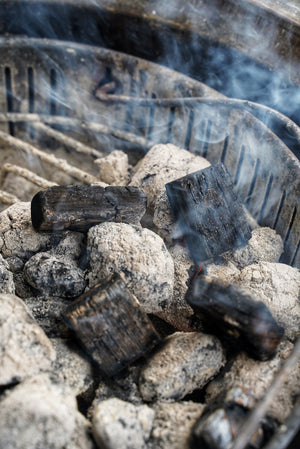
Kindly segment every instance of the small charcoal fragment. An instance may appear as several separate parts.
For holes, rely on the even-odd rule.
[[[251,236],[251,229],[244,209],[233,190],[233,184],[229,173],[223,163],[215,165],[185,176],[181,178],[166,184],[167,193],[174,215],[175,220],[181,231],[193,260],[197,264],[205,260],[216,256],[228,250],[245,245]]]
[[[76,301],[69,306],[63,314],[64,321],[75,333],[87,351],[98,364],[102,372],[109,376],[113,376],[154,347],[159,338],[146,313],[143,312],[136,298],[127,291],[124,283],[116,274],[106,280],[103,284],[99,285],[80,296]]]
[[[283,336],[284,332],[283,328],[279,326],[266,306],[245,290],[234,284],[227,284],[219,280],[213,280],[203,275],[200,275],[194,279],[191,287],[187,293],[186,298],[188,302],[194,310],[196,314],[206,326],[208,331],[219,335],[224,334],[228,335],[230,338],[237,337],[243,341],[245,348],[250,355],[262,361],[270,359],[275,353],[278,345]]]
[[[123,222],[137,224],[145,213],[147,200],[143,191],[136,187],[107,186],[106,188],[99,186],[68,185],[70,186],[55,186],[43,191],[38,192],[33,198],[31,204],[31,216],[33,228],[38,231],[55,231],[70,230],[86,232],[89,228],[105,221]]]

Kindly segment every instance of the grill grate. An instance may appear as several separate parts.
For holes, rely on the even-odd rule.
[[[299,241],[300,237],[299,220],[299,163],[282,141],[248,110],[254,112],[258,109],[251,103],[229,100],[202,84],[168,69],[127,55],[84,45],[34,39],[14,39],[0,40],[0,55],[3,62],[0,78],[2,112],[0,116],[0,139],[10,150],[2,152],[2,164],[16,164],[13,153],[22,152],[22,167],[35,173],[24,172],[36,185],[46,185],[48,181],[59,184],[63,182],[98,183],[95,159],[108,151],[118,148],[128,152],[145,151],[156,143],[170,142],[205,157],[212,163],[223,162],[231,173],[238,195],[261,225],[273,227],[284,239],[285,249],[281,262],[300,266]],[[22,170],[5,165],[2,169],[2,182],[9,171],[21,174]],[[300,142],[298,128],[287,121],[286,125]],[[17,196],[14,192],[5,192],[2,196],[2,201],[16,201],[6,193]],[[68,178],[57,176],[58,171],[62,172]],[[47,179],[42,181],[34,175]],[[278,120],[283,120],[279,114]]]

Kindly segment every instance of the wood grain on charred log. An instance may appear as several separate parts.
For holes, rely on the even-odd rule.
[[[229,173],[222,163],[217,164],[188,175],[166,184],[167,194],[177,223],[185,240],[193,260],[197,264],[205,260],[216,256],[228,250],[245,245],[251,236],[251,231],[244,208],[238,199],[233,189],[233,184]]]
[[[38,231],[56,231],[69,230],[85,232],[91,227],[105,221],[123,222],[128,223],[137,224],[145,213],[147,200],[144,192],[137,187],[107,186],[109,187],[95,186],[70,185],[68,186],[56,186],[37,193],[33,198],[31,204],[31,215],[33,227]]]
[[[87,351],[98,365],[103,373],[109,376],[113,376],[153,348],[159,342],[159,337],[146,313],[141,308],[136,298],[126,290],[124,282],[117,275],[113,275],[104,282],[80,296],[77,300],[68,307],[63,314],[64,321],[75,333]]]
[[[271,358],[275,353],[279,343],[283,336],[284,332],[283,328],[279,326],[266,306],[255,298],[245,290],[236,285],[228,285],[216,279],[213,280],[203,275],[199,275],[194,281],[186,296],[188,302],[205,325],[209,332],[220,335],[225,334],[242,340],[247,351],[255,358],[263,361]]]

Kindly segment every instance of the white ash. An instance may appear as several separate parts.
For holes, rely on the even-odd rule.
[[[25,303],[38,324],[44,331],[48,337],[54,338],[56,337],[67,338],[71,338],[71,330],[62,322],[62,313],[70,303],[70,299],[65,299],[47,295],[38,295],[34,296],[30,296],[23,299]]]
[[[93,374],[93,369],[91,363],[83,352],[71,339],[53,338],[52,337],[51,342],[56,351],[56,357],[52,364],[51,369],[56,375],[56,378],[63,383],[69,386],[74,396],[83,395],[88,389],[92,387],[94,381]]]
[[[169,250],[174,262],[174,287],[172,300],[162,312],[157,313],[158,316],[179,330],[188,331],[195,330],[191,321],[191,318],[194,314],[193,310],[188,304],[185,299],[185,295],[187,291],[190,282],[195,270],[193,261],[190,258],[187,249],[177,245]]]
[[[226,368],[225,372],[212,381],[208,386],[206,392],[206,399],[207,403],[216,397],[221,391],[240,386],[250,391],[255,400],[259,400],[266,393],[279,369],[283,360],[287,358],[294,346],[289,342],[285,341],[280,344],[278,352],[273,359],[265,362],[255,360],[249,357],[243,352],[238,355]],[[293,400],[299,392],[300,386],[300,362],[298,362],[298,366],[291,372],[268,410],[268,414],[280,422],[284,422],[291,412],[293,407]]]
[[[154,417],[154,411],[146,405],[134,405],[128,402],[123,401],[117,398],[111,398],[100,403],[97,407],[94,414],[92,423],[93,425],[93,435],[99,447],[106,449],[147,449],[147,444],[150,434]]]
[[[79,296],[85,288],[86,284],[84,271],[80,269],[75,261],[66,257],[53,255],[49,252],[41,252],[31,257],[25,264],[24,269],[25,278],[31,286],[40,292],[52,296],[56,296],[64,298],[74,298]]]
[[[285,336],[293,340],[300,335],[300,304],[299,300],[300,296],[300,270],[285,264],[277,263],[260,262],[246,267],[235,277],[234,281],[250,291],[257,299],[262,301],[269,309],[273,316],[277,321],[285,330]]]
[[[236,250],[232,253],[232,260],[240,270],[241,269],[251,264],[261,262],[278,262],[280,257],[284,250],[282,238],[276,231],[268,227],[259,227],[251,231],[252,235],[247,244],[243,247]]]
[[[20,298],[13,295],[1,294],[0,301],[0,385],[5,385],[16,382],[38,373],[49,369],[53,360],[55,359],[55,351],[50,341],[47,337],[44,332],[37,324]]]
[[[93,287],[112,273],[122,273],[128,288],[137,298],[145,312],[154,314],[164,309],[172,299],[174,276],[174,265],[172,257],[167,250],[163,241],[158,235],[151,231],[140,227],[123,223],[103,223],[91,228],[88,233],[87,250],[90,254],[90,270],[88,275],[89,287]]]
[[[208,161],[200,156],[196,156],[186,150],[178,148],[174,144],[158,144],[151,148],[141,161],[137,165],[133,176],[130,185],[142,188],[146,193],[148,200],[148,207],[152,210],[155,202],[158,197],[165,189],[165,184],[169,182],[193,172],[203,169],[211,165]]]
[[[4,258],[16,256],[25,260],[37,252],[46,250],[50,247],[51,235],[47,233],[38,233],[33,229],[31,221],[30,202],[23,203],[19,202],[9,207],[0,213],[0,250]]]
[[[117,185],[124,186],[128,184],[130,180],[130,176],[131,168],[128,162],[128,155],[124,151],[118,150],[114,150],[108,155],[104,157],[96,159],[94,162],[98,167],[99,173],[99,179],[104,182],[110,185]]]
[[[139,405],[143,404],[143,400],[140,393],[138,386],[138,380],[140,369],[138,366],[133,365],[128,368],[126,374],[122,373],[122,376],[111,379],[101,379],[97,389],[91,406],[88,411],[88,416],[92,417],[96,408],[98,404],[105,400],[115,397],[124,401],[129,402],[135,405]]]
[[[14,294],[15,292],[15,287],[13,278],[13,274],[9,269],[9,264],[4,259],[0,253],[0,293]]]
[[[46,375],[29,378],[11,390],[7,391],[0,402],[0,447],[7,449],[37,449],[41,448],[62,449],[62,447],[66,449],[92,449],[93,444],[88,435],[89,426],[86,420],[78,412],[75,398],[57,383],[52,383]]]
[[[184,401],[171,403],[165,402],[157,402],[153,404],[153,408],[155,411],[155,416],[153,424],[153,428],[148,446],[148,449],[190,449],[189,442],[191,431],[195,423],[201,416],[205,406],[200,403],[195,403],[191,401]]]
[[[219,371],[224,364],[225,360],[224,353],[220,341],[214,336],[193,332],[188,333],[180,332],[176,332],[165,339],[164,344],[149,360],[145,367],[142,369],[139,382],[139,386],[142,396],[145,401],[165,400],[178,400],[183,398],[190,393],[205,386]]]

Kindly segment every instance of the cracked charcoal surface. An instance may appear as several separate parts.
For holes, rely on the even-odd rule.
[[[178,400],[183,398],[190,393],[205,386],[212,377],[216,375],[225,362],[223,350],[219,340],[216,337],[195,332],[188,333],[176,332],[165,339],[165,343],[150,359],[141,372],[139,386],[142,396],[145,401],[165,400]]]
[[[66,298],[74,298],[80,295],[83,291],[86,285],[83,269],[82,271],[73,260],[53,255],[47,252],[43,253],[41,252],[31,257],[25,265],[24,270],[26,280],[31,286],[39,291],[52,296],[56,296]]]
[[[39,449],[43,448],[54,449],[86,449],[93,449],[93,444],[88,434],[89,424],[77,410],[76,400],[67,389],[56,383],[51,382],[47,375],[43,375],[30,378],[6,393],[0,401],[0,447],[7,449]]]
[[[100,448],[107,449],[147,449],[147,444],[150,434],[154,417],[154,411],[146,405],[134,405],[116,398],[110,398],[98,404],[93,417],[93,435]]]
[[[256,400],[260,399],[269,388],[274,377],[279,370],[283,360],[287,358],[294,346],[289,342],[285,341],[280,344],[278,352],[273,359],[264,362],[255,360],[247,356],[243,351],[232,361],[228,365],[224,374],[221,374],[208,385],[206,392],[206,401],[209,402],[218,395],[221,391],[228,390],[235,386],[243,386],[244,389],[249,390]],[[288,417],[292,410],[294,398],[299,393],[300,383],[300,361],[295,369],[290,373],[287,380],[272,403],[268,412],[270,416],[282,422]]]
[[[0,293],[14,294],[15,292],[15,287],[13,277],[13,273],[11,272],[9,268],[9,264],[3,258],[1,254],[0,255]]]
[[[190,449],[189,441],[192,428],[201,415],[205,406],[200,403],[196,403],[189,401],[183,401],[174,403],[162,402],[158,402],[153,405],[153,409],[155,410],[155,416],[150,440],[148,444],[148,449]]]
[[[300,270],[285,264],[279,263],[260,262],[246,267],[235,277],[235,282],[246,288],[267,306],[276,320],[285,330],[285,336],[293,340],[300,335],[300,304],[299,300],[300,296]]]
[[[137,298],[146,313],[155,313],[163,310],[172,299],[174,276],[174,266],[172,258],[165,246],[163,241],[158,235],[147,229],[123,223],[103,223],[90,229],[88,233],[87,249],[90,254],[90,270],[88,275],[89,287],[93,287],[112,273],[122,273],[128,288]]]
[[[0,213],[0,250],[4,258],[16,256],[25,260],[37,252],[46,250],[50,247],[51,235],[47,233],[37,233],[33,228],[31,222],[30,202],[19,202],[9,207]]]
[[[158,144],[151,148],[148,152],[135,168],[135,172],[129,185],[141,187],[146,193],[148,200],[148,207],[152,209],[157,198],[165,189],[165,184],[176,179],[188,174],[204,168],[211,165],[208,161],[200,156],[196,156],[186,150],[179,148],[172,144]]]
[[[13,382],[22,380],[30,376],[49,369],[53,360],[55,359],[55,351],[50,341],[42,330],[35,321],[20,298],[13,295],[0,294],[0,301],[0,385],[5,385]]]

